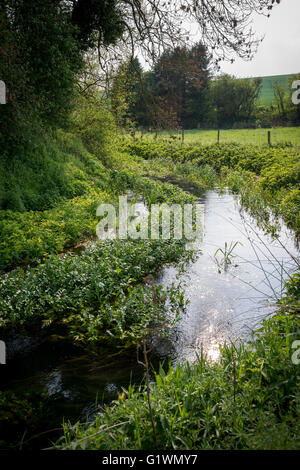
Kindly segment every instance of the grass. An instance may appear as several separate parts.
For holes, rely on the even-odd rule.
[[[59,204],[55,208],[44,211],[17,212],[9,211],[0,211],[0,270],[4,270],[11,269],[18,265],[24,265],[41,261],[45,261],[49,255],[59,253],[81,241],[94,236],[97,222],[96,215],[96,209],[99,204],[111,200],[111,195],[99,189],[91,191],[89,195],[80,196]]]
[[[98,219],[95,212],[99,204],[108,202],[116,204],[119,195],[130,189],[143,195],[145,200],[159,203],[168,201],[179,202],[191,199],[189,195],[171,186],[140,178],[134,173],[138,165],[134,164],[130,167],[128,158],[118,155],[117,161],[119,171],[107,169],[99,162],[97,167],[95,163],[95,172],[86,189],[84,195],[59,201],[55,207],[44,211],[36,211],[20,212],[9,210],[0,210],[0,271],[11,269],[19,265],[24,265],[46,260],[49,255],[57,254],[89,238],[95,238]],[[121,171],[121,167],[130,169],[130,171]]]
[[[289,142],[296,146],[300,146],[300,128],[296,127],[280,127],[272,129],[240,129],[220,130],[220,143],[237,143],[243,145],[255,145],[260,146],[268,144],[268,131],[271,131],[271,143],[276,144],[284,142]],[[209,145],[217,143],[218,135],[218,130],[195,130],[185,130],[184,135],[184,143],[188,144]],[[156,140],[170,140],[170,134],[176,136],[178,141],[181,141],[181,131],[160,131]],[[143,139],[151,141],[155,140],[155,133],[144,133]],[[136,134],[137,138],[141,138],[141,133],[137,132]]]
[[[106,170],[101,162],[86,150],[79,138],[71,134],[60,132],[55,133],[34,145],[30,152],[28,150],[8,161],[3,157],[0,163],[0,212],[10,210],[15,212],[38,211],[48,210],[58,206],[69,199],[86,195],[94,189],[101,187],[101,179]]]

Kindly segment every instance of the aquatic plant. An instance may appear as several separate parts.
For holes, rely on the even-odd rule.
[[[224,267],[224,271],[228,270],[229,265],[231,265],[233,261],[236,256],[233,253],[233,252],[235,248],[238,244],[243,245],[239,242],[231,242],[229,246],[227,242],[225,242],[224,249],[220,248],[217,249],[214,255],[215,258],[219,269],[219,272],[221,272],[221,267]],[[222,254],[222,259],[218,260],[217,256],[218,252]]]

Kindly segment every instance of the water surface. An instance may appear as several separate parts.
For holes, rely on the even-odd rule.
[[[282,295],[284,283],[299,265],[299,257],[292,233],[283,223],[279,239],[272,238],[259,228],[255,220],[242,210],[234,196],[229,193],[221,194],[215,191],[208,191],[197,200],[204,206],[204,221],[203,240],[199,242],[200,255],[197,260],[188,267],[187,272],[179,277],[180,281],[185,283],[185,295],[189,302],[186,313],[178,325],[176,339],[173,343],[174,350],[172,356],[174,361],[194,360],[202,348],[209,358],[215,360],[219,355],[219,344],[234,342],[240,339],[249,339],[253,330],[258,327],[261,320],[273,314],[276,309],[275,303]],[[163,286],[176,281],[178,269],[166,266],[158,280]],[[227,243],[227,253],[233,247],[226,266],[224,254],[219,249],[225,250],[225,243]]]

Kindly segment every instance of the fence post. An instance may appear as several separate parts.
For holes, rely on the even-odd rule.
[[[184,130],[183,128],[181,132],[182,136],[182,144],[184,141]]]
[[[220,130],[218,130],[218,139],[217,137],[218,141],[218,145],[220,142]]]
[[[271,146],[271,131],[268,131],[268,145]]]

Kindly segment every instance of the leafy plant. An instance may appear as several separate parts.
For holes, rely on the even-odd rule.
[[[221,267],[225,267],[224,268],[225,273],[228,269],[229,265],[231,265],[233,261],[236,256],[233,253],[233,251],[238,244],[243,245],[239,242],[231,242],[229,246],[227,242],[225,242],[225,244],[224,249],[220,248],[217,249],[214,256],[215,256],[216,261],[219,268],[219,272],[221,272]],[[217,258],[217,253],[221,253],[223,256],[221,261],[220,262]]]

